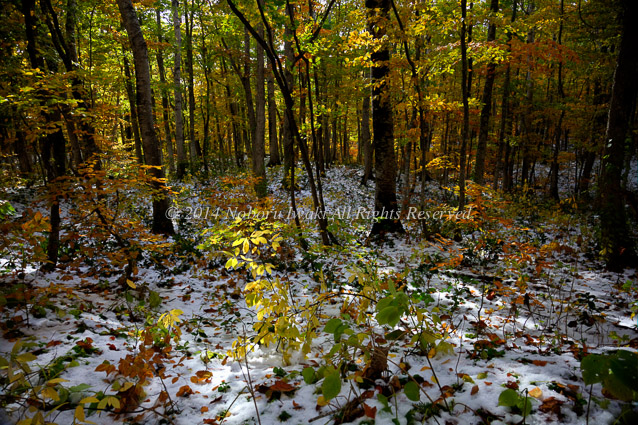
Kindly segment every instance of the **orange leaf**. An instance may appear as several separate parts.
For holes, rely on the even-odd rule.
[[[293,408],[296,410],[300,410],[304,408],[293,400]]]
[[[209,411],[209,408],[205,406],[202,406],[200,410],[201,413],[204,413]]]
[[[279,380],[269,387],[272,391],[287,392],[294,391],[296,388],[292,385],[280,380]]]
[[[471,395],[475,395],[479,390],[479,386],[478,385],[474,385],[471,390]]]
[[[365,416],[372,418],[374,418],[376,417],[377,407],[371,407],[369,406],[365,403],[363,403],[363,405]]]
[[[539,398],[542,396],[542,390],[538,387],[536,387],[528,392],[530,396],[538,399]]]
[[[534,360],[532,363],[537,366],[543,367],[547,365],[548,361],[538,360]]]
[[[178,397],[187,397],[192,394],[193,394],[193,390],[187,385],[183,385],[185,386],[180,387],[176,395]]]

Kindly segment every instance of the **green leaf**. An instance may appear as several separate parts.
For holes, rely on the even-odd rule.
[[[531,403],[531,399],[527,397],[520,397],[517,406],[521,411],[522,412],[522,416],[524,417],[528,416],[531,412],[532,408]]]
[[[340,375],[338,371],[334,371],[325,377],[322,385],[322,394],[326,400],[330,400],[338,395],[341,389],[341,380]]]
[[[342,320],[337,318],[334,318],[329,320],[326,324],[324,328],[324,332],[332,334],[334,334],[338,327],[342,324]]]
[[[420,400],[420,389],[418,385],[415,381],[411,380],[406,383],[406,384],[404,388],[404,391],[408,399],[416,402]]]
[[[584,381],[586,385],[589,385],[601,382],[609,375],[609,360],[607,356],[602,355],[590,354],[581,360],[581,369]]]
[[[613,374],[622,384],[630,389],[638,390],[638,354],[624,350],[620,350],[610,359],[609,366]]]
[[[349,325],[343,323],[335,330],[334,334],[334,338],[335,342],[338,342],[339,341],[342,334],[349,329]]]
[[[315,383],[317,380],[317,375],[314,369],[310,367],[307,367],[302,370],[302,376],[304,380],[305,383],[309,385]]]
[[[401,338],[407,334],[407,332],[399,329],[398,329],[388,333],[387,332],[385,336],[386,340],[390,341],[397,340]]]
[[[377,397],[378,401],[384,406],[382,410],[386,412],[391,412],[391,409],[389,405],[389,401],[387,397],[381,393],[379,393]]]
[[[71,387],[70,387],[67,389],[71,392],[81,392],[91,388],[91,385],[84,383]]]
[[[156,291],[150,291],[149,298],[149,308],[154,309],[161,305],[162,299]]]
[[[517,391],[510,389],[506,389],[500,394],[499,398],[498,405],[502,406],[511,407],[517,406],[520,397]]]
[[[401,316],[399,311],[397,307],[393,306],[390,306],[385,308],[377,313],[376,318],[377,322],[381,325],[387,324],[393,328],[399,321]]]

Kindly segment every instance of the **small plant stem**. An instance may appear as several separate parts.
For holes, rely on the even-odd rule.
[[[429,356],[428,352],[425,357],[432,372],[434,378],[443,398],[443,401],[445,405],[448,412],[450,412],[450,408],[448,404],[444,393],[443,393],[441,385]]]
[[[589,425],[589,408],[591,405],[591,393],[594,388],[594,384],[591,384],[589,387],[589,396],[587,399],[587,413],[585,416],[585,424],[588,425]]]

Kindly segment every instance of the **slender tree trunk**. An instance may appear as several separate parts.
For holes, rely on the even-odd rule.
[[[175,172],[175,164],[174,151],[170,125],[170,120],[169,116],[170,106],[166,85],[165,69],[163,55],[163,50],[159,48],[156,55],[161,88],[162,114],[168,159],[167,163],[170,175]],[[163,44],[164,40],[162,30],[160,9],[156,9],[156,17],[158,32],[158,42]]]
[[[173,79],[175,103],[174,107],[175,115],[175,138],[177,154],[177,179],[182,180],[185,174],[188,163],[185,155],[184,136],[183,111],[183,103],[181,79],[181,50],[182,46],[181,33],[181,21],[179,4],[179,0],[172,0],[172,14],[175,37]]]
[[[509,98],[510,94],[511,64],[507,61],[505,67],[505,73],[503,85],[503,92],[501,108],[501,118],[499,130],[498,151],[496,160],[494,180],[493,185],[494,189],[498,189],[499,178],[499,174],[502,174],[503,180],[502,190],[510,190],[511,175],[509,172],[509,165],[508,161],[510,148],[509,141],[509,137],[511,133],[510,100]],[[516,20],[517,8],[517,0],[514,0],[512,7],[512,15],[511,20],[512,24]],[[507,31],[507,51],[511,53],[512,47],[512,33]]]
[[[397,167],[394,146],[394,133],[393,112],[386,79],[388,78],[390,54],[389,45],[386,43],[371,54],[372,66],[372,80],[373,88],[372,97],[373,142],[375,159],[374,165],[376,176],[374,213],[377,218],[374,222],[371,231],[371,235],[382,235],[386,233],[404,233],[400,219],[396,193],[396,181]],[[365,4],[368,12],[368,31],[375,40],[381,41],[387,32],[385,26],[389,20],[390,0],[366,0]]]
[[[560,149],[561,138],[563,130],[562,129],[563,120],[565,115],[565,109],[563,104],[561,104],[561,112],[558,123],[556,127],[555,142],[553,149],[553,154],[551,167],[550,190],[550,195],[554,200],[559,200],[559,192],[558,187],[560,170],[558,160]],[[558,67],[558,74],[557,89],[559,98],[562,103],[564,103],[565,95],[563,84],[563,61],[560,59]],[[562,44],[563,23],[564,15],[564,0],[561,0],[560,5],[560,18],[558,38],[557,41],[559,46]]]
[[[368,90],[366,90],[366,94],[363,99],[362,112],[361,135],[361,145],[364,153],[363,157],[364,159],[364,169],[361,184],[363,185],[367,185],[367,181],[372,177],[373,153],[372,139],[370,132],[370,95]]]
[[[256,51],[255,96],[255,130],[253,142],[252,161],[252,168],[253,174],[258,180],[255,184],[254,188],[257,195],[260,198],[267,196],[268,190],[265,169],[265,130],[266,124],[265,103],[265,89],[264,52],[263,48],[257,42]],[[258,24],[257,29],[260,36],[263,37],[263,26]]]
[[[461,14],[462,18],[460,40],[461,47],[462,85],[463,123],[461,142],[459,165],[459,210],[464,209],[466,200],[465,195],[466,163],[466,152],[469,135],[469,104],[468,81],[468,72],[467,53],[466,36],[467,0],[461,0]]]
[[[250,34],[247,29],[244,29],[244,66],[243,73],[241,73],[240,77],[244,90],[247,120],[248,124],[247,135],[249,136],[244,138],[245,144],[245,149],[247,153],[252,153],[252,144],[254,141],[256,134],[256,124],[255,107],[253,101],[250,66],[251,62],[250,45]]]
[[[269,148],[269,158],[268,167],[273,166],[280,165],[281,161],[279,151],[279,147],[277,129],[277,108],[275,100],[275,92],[274,79],[271,72],[268,72],[267,83],[267,96],[268,118]]]
[[[139,164],[143,164],[142,144],[140,134],[136,101],[136,96],[129,65],[128,59],[124,53],[123,59],[126,83],[125,84],[129,102],[131,126],[133,131],[135,151],[136,157]]]
[[[290,120],[287,113],[284,114],[282,139],[283,145],[284,167],[284,179],[287,179],[295,162],[294,153],[293,135],[292,133]],[[287,25],[284,32],[284,50],[285,60],[284,77],[288,86],[292,89],[294,82],[292,71],[294,56],[292,49],[292,44],[290,40],[292,33]]]
[[[493,88],[496,74],[496,62],[492,61],[487,64],[486,76],[482,98],[482,106],[481,111],[476,156],[476,160],[474,178],[475,182],[482,185],[484,181],[485,166],[489,125],[491,114]],[[491,0],[490,6],[491,18],[488,28],[487,43],[492,44],[496,38],[496,25],[494,21],[498,12],[499,8],[498,0]]]
[[[146,164],[155,167],[148,170],[153,179],[151,184],[155,192],[153,198],[153,217],[152,232],[157,233],[170,234],[174,233],[172,221],[168,218],[166,214],[170,204],[166,188],[164,184],[164,172],[162,168],[160,144],[155,131],[153,120],[151,85],[150,71],[147,46],[134,8],[130,0],[116,0],[127,32],[133,53],[135,69],[139,116],[139,120]]]
[[[186,31],[186,56],[187,84],[189,108],[189,149],[191,166],[194,171],[200,161],[201,149],[195,130],[195,113],[196,107],[194,91],[194,69],[193,46],[193,23],[194,9],[197,5],[193,5],[188,11],[188,0],[184,0],[185,10],[184,14]]]
[[[624,192],[621,185],[624,160],[628,152],[628,140],[634,115],[638,90],[638,33],[638,3],[633,0],[621,0],[620,5],[620,13],[622,21],[622,34],[615,72],[608,117],[599,187],[601,227],[600,232],[600,244],[602,248],[602,255],[610,269],[618,270],[636,263],[634,245],[631,239],[625,211]]]

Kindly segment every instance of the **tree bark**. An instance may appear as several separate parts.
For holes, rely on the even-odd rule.
[[[268,166],[275,166],[281,164],[277,130],[277,108],[274,95],[275,88],[274,85],[274,79],[271,73],[269,71],[267,79],[267,90],[268,120],[269,146],[269,159]]]
[[[164,182],[164,172],[162,168],[161,153],[158,139],[155,131],[153,119],[151,86],[150,69],[146,42],[143,36],[135,10],[130,0],[116,0],[127,32],[133,53],[136,79],[137,97],[140,127],[146,165],[155,166],[148,171],[152,178],[152,186],[155,192],[153,198],[153,216],[152,231],[155,233],[170,234],[174,233],[172,221],[166,215],[169,205],[169,200]]]
[[[496,61],[490,61],[487,66],[486,75],[482,97],[482,105],[480,117],[479,130],[477,146],[474,180],[477,184],[484,184],[484,179],[487,146],[489,123],[491,117],[492,99],[492,95],[496,72]],[[495,19],[498,12],[499,6],[498,0],[491,0],[490,6],[491,20],[488,27],[487,44],[493,43],[496,38],[496,25],[493,20]]]
[[[200,160],[201,150],[195,129],[195,113],[196,107],[194,91],[194,68],[193,45],[193,25],[194,5],[189,12],[188,7],[185,8],[186,44],[186,55],[187,83],[189,119],[189,146],[191,169],[195,170]],[[188,0],[185,0],[184,5],[188,6]]]
[[[125,84],[129,103],[131,127],[133,131],[135,152],[138,163],[143,164],[142,144],[140,134],[140,129],[139,129],[135,90],[133,85],[128,58],[124,54],[123,61],[126,81]]]
[[[363,176],[361,182],[362,185],[367,185],[367,181],[372,177],[373,155],[373,149],[370,131],[370,94],[367,89],[363,100],[362,111],[361,136],[361,146],[364,153],[363,157],[364,163],[364,167]]]
[[[459,203],[458,207],[459,211],[463,209],[466,201],[465,196],[466,162],[466,153],[469,136],[469,112],[468,74],[466,35],[467,0],[461,0],[461,17],[462,17],[460,38],[461,52],[461,74],[463,113],[463,122],[461,146],[459,154]]]
[[[397,166],[394,145],[394,133],[393,112],[388,89],[389,68],[390,52],[387,42],[371,54],[373,91],[372,106],[374,162],[376,176],[374,213],[375,219],[371,231],[371,236],[382,236],[386,233],[404,233],[400,219],[396,191]],[[383,39],[386,33],[386,26],[389,20],[390,0],[366,0],[365,4],[368,11],[368,32],[372,35],[373,39],[379,41]]]
[[[266,102],[265,93],[264,50],[257,42],[256,51],[255,96],[255,128],[254,137],[252,145],[252,169],[254,177],[258,179],[254,186],[258,199],[267,196],[268,190],[265,169],[265,127],[266,123],[265,106]],[[263,25],[258,25],[256,29],[261,37],[263,37]]]
[[[169,113],[170,105],[166,85],[165,69],[163,55],[163,51],[160,47],[156,54],[161,88],[162,114],[165,136],[165,141],[167,150],[168,162],[167,160],[168,169],[171,174],[175,172],[175,163],[173,143],[171,134]],[[162,44],[164,40],[162,33],[161,17],[160,10],[156,9],[156,17],[158,32],[158,42]]]
[[[173,78],[175,103],[174,107],[175,115],[175,136],[177,155],[177,177],[180,181],[185,176],[187,165],[187,160],[185,154],[183,116],[183,102],[181,82],[181,21],[179,5],[179,0],[172,0],[172,14],[175,37],[174,56],[174,65]]]
[[[615,72],[609,109],[603,154],[602,171],[599,184],[600,210],[601,227],[600,232],[600,242],[603,257],[610,269],[618,270],[630,265],[635,259],[634,243],[631,239],[625,211],[624,193],[621,185],[624,160],[627,153],[628,140],[633,119],[638,91],[638,41],[638,3],[633,0],[621,0],[620,11],[622,22],[622,34]]]

